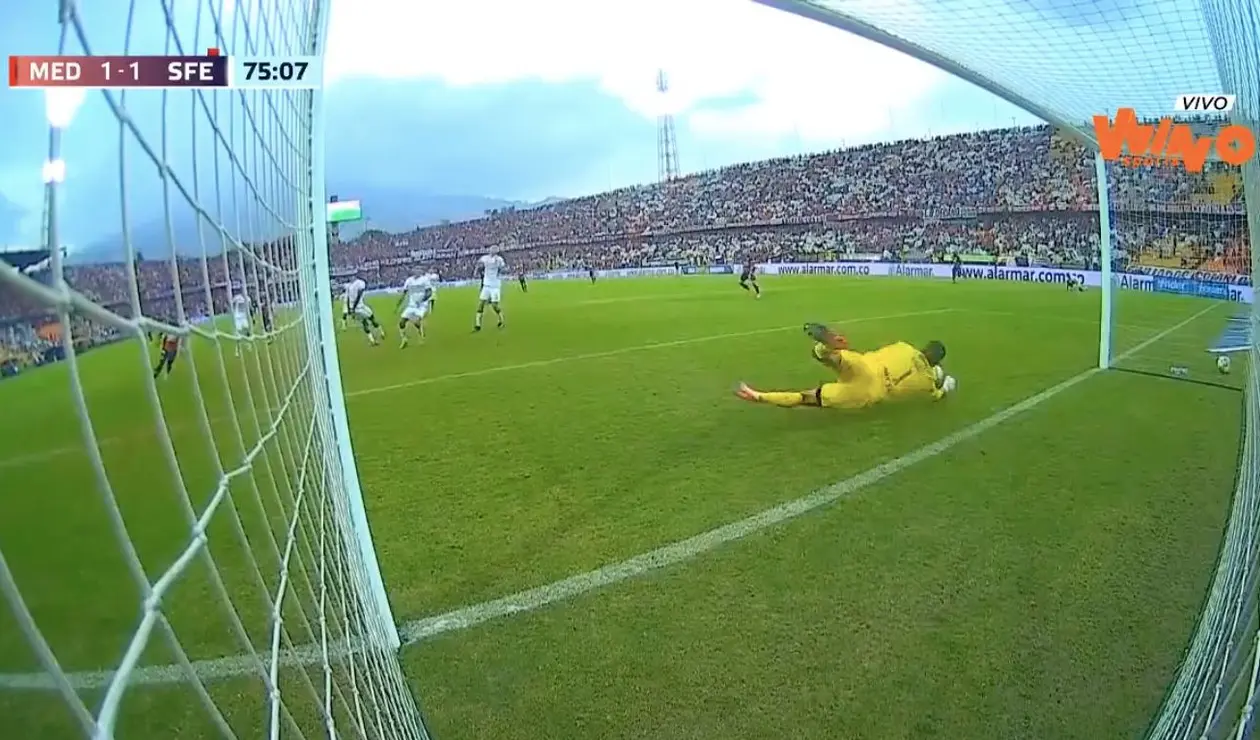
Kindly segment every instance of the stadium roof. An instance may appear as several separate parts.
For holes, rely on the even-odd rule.
[[[1125,107],[1135,108],[1141,118],[1171,115],[1177,94],[1237,93],[1235,117],[1247,121],[1260,121],[1260,16],[1251,0],[754,0],[759,3],[840,28],[911,55],[976,84],[1057,125],[1077,131],[1093,143],[1092,116]]]

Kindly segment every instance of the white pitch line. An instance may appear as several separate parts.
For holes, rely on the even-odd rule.
[[[703,533],[603,567],[508,596],[406,623],[399,631],[405,645],[411,645],[444,633],[470,628],[488,621],[537,609],[685,561],[837,501],[940,454],[1046,402],[1099,373],[1099,368],[1091,368],[994,414],[913,451],[810,494],[730,524]],[[193,662],[194,668],[203,680],[237,677],[257,671],[257,663],[242,655]],[[179,665],[158,665],[136,669],[130,676],[129,685],[147,685],[179,682],[185,678]],[[0,674],[0,690],[51,690],[58,687],[46,673]],[[110,671],[68,673],[67,678],[75,689],[96,689],[110,684],[114,674]],[[1134,346],[1116,359],[1125,359],[1181,329],[1216,307],[1210,306]],[[281,655],[281,665],[295,666],[322,661],[320,645],[305,645]],[[343,657],[349,652],[343,642],[329,649],[335,660]]]
[[[630,302],[679,300],[677,301],[706,300],[724,295],[713,290],[713,292],[686,292],[658,294],[642,294],[583,300],[576,302],[572,305],[581,306],[607,305]],[[775,286],[774,295],[778,296],[784,293],[799,292],[810,286]]]
[[[407,622],[399,631],[405,646],[447,632],[469,628],[490,620],[536,609],[694,558],[699,555],[837,501],[944,452],[1049,400],[1100,372],[1099,368],[1092,368],[929,444],[798,499],[779,505],[738,521],[601,568],[538,587],[436,616]],[[1161,331],[1117,357],[1117,361],[1125,359],[1186,326],[1217,306],[1210,306],[1174,325]]]
[[[1048,317],[1040,316],[1031,312],[1024,312],[982,309],[968,308],[959,310],[971,314],[1026,318],[1030,318],[1040,321],[1050,320],[1059,323],[1099,326],[1100,322],[1097,318]],[[1143,331],[1160,331],[1159,327],[1151,325],[1127,324],[1112,323],[1113,328],[1119,328]]]
[[[351,391],[345,394],[347,398],[405,389],[418,386],[512,371],[551,366],[570,362],[605,358],[646,351],[780,332],[800,327],[801,323],[783,326],[687,338],[677,340],[624,347],[606,351],[563,356],[514,364],[488,367],[472,371],[451,373],[394,384]],[[21,454],[0,460],[0,471],[10,468],[42,463],[64,455],[82,453],[82,446],[64,446],[41,451]],[[844,319],[846,325],[955,312],[954,307],[867,317]],[[99,438],[99,446],[114,445],[135,438],[122,435]],[[210,420],[212,424],[229,419],[228,417],[215,417]],[[180,425],[174,424],[171,430],[178,429]]]
[[[696,300],[707,300],[719,295],[715,292],[692,292],[690,293],[646,294],[609,297],[576,301],[571,305],[580,306],[598,306],[625,303],[635,303],[647,301],[666,301],[677,300],[681,301]]]
[[[489,367],[471,371],[452,373],[383,386],[347,392],[346,397],[357,397],[453,380],[542,367],[577,361],[599,359],[646,351],[685,346],[702,343],[781,332],[792,329],[799,329],[803,324],[794,324],[787,326],[782,326],[680,339],[625,347],[604,351],[564,356],[515,364]],[[956,312],[955,308],[947,308],[845,319],[843,323],[847,325]]]
[[[83,446],[63,446],[29,453],[25,453],[6,458],[0,460],[0,471],[10,468],[17,468],[30,465],[40,464],[64,455],[82,452]],[[100,438],[97,445],[101,447],[116,444],[127,439],[122,436]]]
[[[348,398],[359,397],[448,381],[562,364],[577,361],[605,358],[640,352],[779,332],[798,328],[794,325],[782,326],[696,337],[619,348],[600,352],[568,355],[516,364],[486,367],[476,370],[451,373],[399,383],[350,391],[344,395]],[[1019,312],[976,309],[945,308],[868,317],[845,319],[844,324],[853,324],[956,312],[1001,316],[1023,316]],[[0,459],[0,470],[43,463],[61,456],[81,452],[81,446],[64,446]],[[116,444],[130,440],[125,435],[100,438],[101,446]],[[1096,324],[1096,321],[1058,317],[1041,317],[1056,322]],[[1155,330],[1151,326],[1124,325],[1124,329]],[[228,417],[210,419],[214,423]]]

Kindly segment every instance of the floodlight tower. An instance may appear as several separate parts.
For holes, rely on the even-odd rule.
[[[73,121],[86,96],[86,90],[81,88],[54,88],[45,92],[45,113],[49,128],[48,156],[44,163],[42,173],[45,186],[42,239],[49,252],[52,285],[60,289],[64,287],[63,256],[59,226],[58,191],[66,176],[66,165],[62,155],[62,134]],[[69,314],[64,308],[60,317],[63,326],[69,326]]]
[[[50,227],[50,219],[52,212],[53,189],[46,185],[44,192],[44,198],[41,216],[41,233],[39,247],[44,250],[48,250],[52,249]]]
[[[668,103],[668,80],[664,70],[658,70],[656,84],[658,94],[660,98],[661,111],[658,117],[658,177],[660,182],[665,182],[677,179],[680,175],[674,117]]]

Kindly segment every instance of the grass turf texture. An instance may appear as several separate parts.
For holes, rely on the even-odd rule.
[[[534,612],[443,635],[403,650],[403,659],[439,738],[570,736],[757,737],[1128,737],[1140,733],[1162,696],[1204,597],[1224,520],[1237,455],[1240,397],[1228,390],[1124,373],[1104,373],[985,433],[837,504],[678,566]],[[353,327],[340,337],[350,421],[373,532],[397,619],[405,622],[555,581],[742,518],[911,452],[1096,364],[1098,294],[1021,284],[765,277],[765,298],[755,302],[730,279],[694,278],[532,284],[527,295],[505,286],[508,329],[471,334],[472,290],[442,291],[426,343],[398,351],[389,298],[373,304],[392,334],[373,349]],[[61,365],[0,384],[0,405],[16,423],[0,441],[0,547],[62,664],[79,671],[115,666],[138,619],[137,600],[95,491]],[[186,542],[188,529],[173,501],[134,344],[85,354],[81,368],[105,463],[150,578],[164,570]],[[861,416],[750,406],[729,396],[739,378],[765,388],[809,388],[824,378],[799,327],[807,319],[830,322],[860,348],[896,340],[944,339],[961,391],[942,405],[878,410]],[[244,388],[276,408],[302,366],[297,348],[283,340],[242,360],[226,356],[224,385],[210,347],[194,347],[211,424],[229,469],[241,459],[229,411],[243,414],[245,449],[256,440]],[[274,592],[280,562],[266,542],[267,521],[280,542],[291,505],[285,484],[301,468],[304,426],[284,424],[257,469],[261,508],[247,485],[232,491],[268,590]],[[169,619],[193,659],[239,653],[203,564],[192,569],[165,603]],[[198,423],[187,357],[160,392],[185,481],[197,506],[208,500],[215,466]],[[119,735],[213,736],[211,727],[188,689],[133,688],[125,705]],[[269,644],[265,598],[226,513],[210,527],[210,549],[260,652]],[[1220,305],[1123,363],[1154,372],[1179,364],[1211,378],[1212,359],[1203,351],[1233,309]],[[1211,305],[1191,299],[1130,293],[1117,301],[1116,344],[1123,351]],[[52,693],[0,692],[0,715],[19,737],[70,737],[74,726]],[[286,602],[286,625],[295,644],[312,641],[314,558],[306,558]],[[264,707],[245,678],[211,684],[215,698],[237,723],[262,725]],[[0,671],[34,671],[35,661],[7,611],[0,614]],[[313,711],[300,670],[285,678],[298,717]],[[144,663],[171,661],[156,637]]]

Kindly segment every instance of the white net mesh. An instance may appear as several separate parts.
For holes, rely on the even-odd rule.
[[[1249,342],[1250,307],[1242,300],[1251,289],[1251,251],[1248,245],[1242,182],[1238,168],[1210,162],[1203,173],[1190,173],[1179,167],[1108,164],[1107,173],[1110,240],[1114,264],[1110,345],[1114,367],[1240,389],[1246,377]],[[1164,319],[1176,324],[1191,316],[1196,317],[1180,329],[1136,352],[1128,351],[1142,341],[1144,327]]]
[[[1238,96],[1232,120],[1260,133],[1260,7],[1249,0],[1111,0],[1105,1],[985,0],[757,0],[762,3],[863,35],[913,54],[999,94],[1088,141],[1094,140],[1091,117],[1128,106],[1145,118],[1172,115],[1177,94],[1226,93]],[[1177,676],[1148,732],[1154,738],[1243,738],[1252,736],[1260,664],[1256,572],[1260,551],[1260,443],[1260,377],[1247,371],[1232,380],[1246,389],[1246,420],[1237,487],[1213,585]],[[1199,178],[1165,173],[1109,171],[1106,175],[1115,203],[1105,204],[1100,212],[1116,219],[1109,230],[1125,262],[1142,254],[1214,264],[1225,271],[1247,270],[1254,285],[1260,270],[1251,258],[1260,244],[1260,172],[1254,158],[1232,176],[1242,184],[1242,194],[1223,199],[1210,172]],[[1207,336],[1182,337],[1132,359],[1138,368],[1162,372],[1206,361],[1205,345],[1227,326],[1207,327]],[[1122,322],[1140,322],[1160,305],[1121,305],[1143,298],[1115,290],[1111,325],[1118,331],[1112,356],[1125,351]],[[1260,360],[1260,316],[1254,303],[1237,313],[1251,368]],[[1207,208],[1195,204],[1206,193]]]
[[[0,402],[11,430],[0,445],[0,589],[8,608],[0,611],[0,715],[12,737],[96,736],[173,737],[297,736],[423,738],[427,733],[396,656],[397,639],[371,546],[348,438],[332,332],[323,206],[319,96],[310,92],[115,91],[86,98],[50,94],[45,260],[0,265],[0,314],[11,342],[3,361],[17,377],[0,384]],[[25,53],[194,54],[213,46],[238,56],[289,56],[321,53],[326,3],[149,1],[84,10],[64,4],[56,45]],[[66,233],[104,222],[105,264],[78,264],[58,247]]]
[[[1236,0],[1205,4],[1184,0],[1068,0],[1019,0],[1012,2],[955,0],[927,3],[920,0],[758,0],[765,3],[860,32],[862,23],[887,34],[892,42],[907,41],[969,77],[987,80],[987,86],[1052,122],[1077,127],[1089,136],[1092,116],[1123,106],[1134,108],[1141,117],[1168,114],[1178,93],[1225,92],[1214,46],[1216,34],[1232,34],[1246,3]]]
[[[1260,418],[1260,361],[1260,311],[1254,301],[1245,314],[1247,318],[1250,372],[1245,381],[1245,428],[1236,490],[1214,580],[1198,624],[1176,678],[1150,730],[1152,738],[1247,738],[1254,732],[1260,657],[1260,617],[1257,610],[1257,568],[1260,564]],[[1236,0],[1206,0],[1201,5],[1210,23],[1223,90],[1239,96],[1231,120],[1260,133],[1260,10],[1254,4]],[[1260,171],[1254,158],[1241,168],[1252,286],[1260,280],[1260,267],[1253,258],[1260,244]]]

